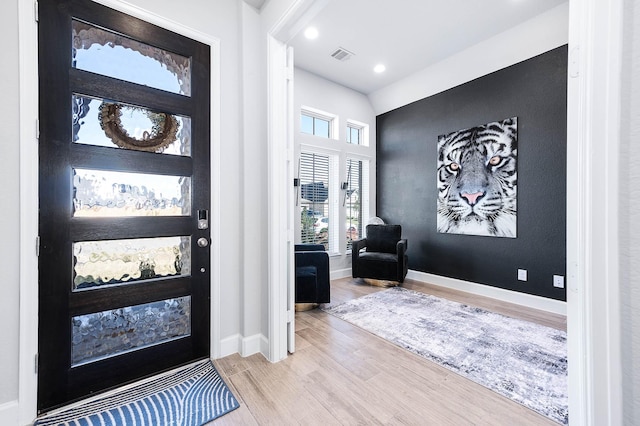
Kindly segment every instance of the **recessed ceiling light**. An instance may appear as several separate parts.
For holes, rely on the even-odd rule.
[[[374,72],[377,73],[381,73],[385,71],[386,70],[386,66],[383,64],[379,64],[374,67]]]
[[[319,35],[319,34],[318,30],[314,27],[308,27],[304,32],[304,34],[306,38],[311,40],[316,39]]]

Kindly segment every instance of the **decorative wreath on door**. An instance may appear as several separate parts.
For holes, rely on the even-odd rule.
[[[118,146],[122,148],[150,152],[161,152],[172,143],[176,140],[176,135],[179,128],[179,124],[174,116],[166,113],[161,113],[153,112],[143,108],[131,106],[126,106],[126,108],[144,112],[153,124],[151,132],[145,131],[142,139],[138,139],[129,135],[127,131],[122,125],[121,119],[123,106],[118,104],[103,102],[99,108],[99,120],[102,128],[106,135]]]

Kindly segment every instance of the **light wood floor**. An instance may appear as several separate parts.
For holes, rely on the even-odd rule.
[[[398,347],[318,309],[296,313],[296,352],[280,363],[270,363],[260,354],[244,358],[234,355],[215,361],[215,365],[240,402],[241,407],[210,424],[219,425],[333,425],[337,424],[444,425],[557,425],[549,419],[442,367]],[[566,329],[566,317],[517,306],[494,300],[408,280],[403,287],[561,329]],[[332,282],[331,295],[333,305],[383,289],[371,286],[358,279],[344,278]]]

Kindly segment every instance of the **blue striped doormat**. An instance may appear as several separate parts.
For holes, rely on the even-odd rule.
[[[90,402],[77,404],[60,412],[44,415],[35,421],[34,426],[62,425],[67,426],[135,426],[200,426],[239,407],[238,402],[218,373],[209,359],[136,385],[113,394]]]

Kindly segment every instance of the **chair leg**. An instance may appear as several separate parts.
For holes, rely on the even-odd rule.
[[[316,303],[295,303],[295,312],[303,312],[311,310],[316,308],[319,305]]]
[[[383,287],[393,287],[398,286],[401,284],[397,281],[389,280],[385,280],[368,278],[364,278],[364,281],[368,284],[372,286]]]

